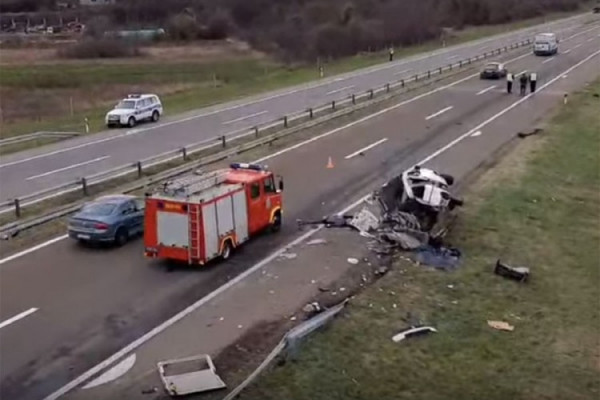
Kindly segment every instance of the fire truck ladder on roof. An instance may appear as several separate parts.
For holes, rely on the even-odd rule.
[[[200,240],[199,236],[200,228],[199,209],[199,205],[195,204],[190,204],[188,209],[189,225],[189,235],[188,258],[188,263],[192,264],[193,260],[197,262],[200,258]]]
[[[205,190],[220,184],[226,181],[227,174],[231,169],[223,169],[201,174],[197,173],[165,183],[160,189],[162,193],[172,197],[184,198],[188,198]]]

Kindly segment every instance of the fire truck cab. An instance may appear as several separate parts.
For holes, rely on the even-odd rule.
[[[215,258],[228,259],[233,250],[255,234],[270,228],[274,231],[278,231],[282,223],[282,200],[283,182],[281,178],[276,186],[275,175],[262,165],[235,163],[228,168],[208,173],[197,172],[192,175],[162,184],[154,192],[146,194],[144,233],[145,256],[152,258],[157,258],[202,265]]]

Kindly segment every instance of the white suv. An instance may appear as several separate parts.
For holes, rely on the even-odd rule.
[[[105,122],[108,127],[117,126],[126,126],[133,127],[139,122],[145,120],[150,120],[154,122],[158,121],[163,113],[163,108],[160,100],[157,95],[151,94],[132,94],[118,103],[114,108],[106,114]]]

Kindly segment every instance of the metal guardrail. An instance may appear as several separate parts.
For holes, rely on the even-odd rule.
[[[81,132],[62,132],[44,131],[29,134],[16,136],[3,139],[0,140],[0,147],[15,144],[43,138],[52,137],[68,138],[81,135]]]
[[[271,122],[230,132],[224,135],[194,143],[177,149],[168,151],[131,163],[123,165],[56,186],[0,203],[0,215],[13,211],[17,218],[21,217],[23,208],[66,194],[80,191],[83,196],[89,196],[89,187],[130,175],[136,175],[141,178],[147,169],[176,160],[187,161],[192,154],[215,148],[226,149],[231,141],[253,136],[257,139],[270,130],[285,129],[289,128],[292,123],[302,120],[309,121],[334,112],[345,107],[352,107],[362,102],[371,100],[380,95],[389,93],[393,90],[404,88],[408,83],[421,81],[446,72],[461,68],[486,59],[530,44],[533,41],[529,39],[521,41],[489,51],[477,56],[465,59],[416,74],[409,78],[393,81],[372,89],[349,95],[341,99],[331,101],[325,104],[283,116]]]

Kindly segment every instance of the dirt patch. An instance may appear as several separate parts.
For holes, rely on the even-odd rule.
[[[48,64],[73,64],[78,65],[95,64],[117,64],[170,63],[192,62],[205,63],[252,57],[264,57],[263,53],[254,50],[245,42],[234,40],[227,40],[223,41],[212,41],[194,42],[183,44],[161,44],[141,47],[144,57],[83,60],[72,60],[59,57],[58,50],[74,43],[65,43],[46,48],[10,48],[2,49],[2,55],[0,59],[0,65],[25,65]]]

